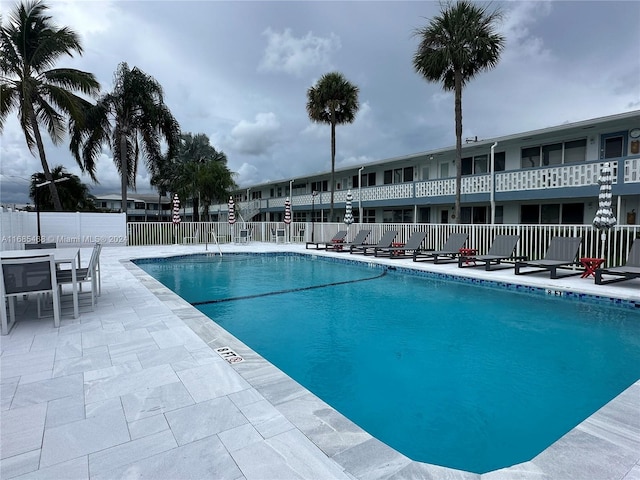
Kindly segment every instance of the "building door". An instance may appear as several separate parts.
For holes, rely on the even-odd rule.
[[[601,136],[600,159],[620,158],[626,154],[626,132],[617,132],[615,133],[606,134]]]
[[[447,208],[441,210],[441,214],[440,223],[443,224],[448,224],[449,222],[449,212]]]

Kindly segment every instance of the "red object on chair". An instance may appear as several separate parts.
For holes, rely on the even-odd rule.
[[[581,262],[585,269],[584,273],[582,273],[581,278],[586,278],[590,276],[595,277],[595,270],[601,266],[604,263],[605,259],[599,258],[591,258],[586,257],[580,258],[580,262]]]
[[[474,265],[476,264],[474,256],[477,254],[477,249],[469,248],[460,248],[459,251],[460,255],[465,258],[465,264],[469,265],[472,261]]]

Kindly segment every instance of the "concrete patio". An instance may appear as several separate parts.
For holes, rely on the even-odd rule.
[[[54,328],[52,318],[37,319],[32,304],[22,315],[9,335],[0,338],[0,394],[1,404],[0,479],[248,479],[488,479],[587,479],[640,480],[640,380],[529,462],[481,475],[415,462],[374,439],[127,260],[137,258],[205,252],[205,245],[103,248],[101,258],[102,293],[95,311],[82,310],[77,320],[64,310],[60,328]],[[541,287],[557,292],[579,292],[640,302],[640,279],[602,287],[580,277],[552,280],[546,275],[514,276],[513,269],[487,272],[480,269],[459,269],[453,264],[437,264],[366,257],[366,261]],[[247,245],[222,245],[223,251],[290,251],[320,255],[349,255],[307,250],[301,245],[278,245],[253,242]],[[214,349],[228,346],[245,361],[231,365]],[[217,252],[209,244],[208,253]]]

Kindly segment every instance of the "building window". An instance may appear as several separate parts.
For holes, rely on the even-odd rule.
[[[376,220],[375,209],[363,209],[363,218],[361,223],[376,223]]]
[[[564,163],[571,163],[582,162],[586,161],[586,157],[587,143],[586,139],[582,139],[565,143],[564,158]]]
[[[484,174],[488,172],[488,156],[485,154],[472,157],[461,158],[461,165],[462,175]]]
[[[383,223],[413,223],[413,209],[394,209],[392,210],[383,210]]]
[[[487,224],[487,206],[475,206],[473,207],[461,207],[460,212],[460,219],[462,224]]]
[[[135,202],[135,204],[134,209],[139,210],[143,210],[145,209],[145,205],[144,202]]]
[[[506,167],[506,155],[504,151],[502,152],[494,152],[494,171],[505,171]]]
[[[321,191],[328,191],[328,180],[323,180],[325,181],[312,182],[311,185],[311,190],[320,192]]]
[[[375,172],[371,172],[371,173],[361,175],[362,187],[373,186],[375,186],[375,182],[376,176]],[[354,175],[352,180],[353,188],[358,188],[358,175]]]
[[[586,139],[582,139],[572,141],[525,148],[521,149],[521,168],[531,168],[543,166],[551,166],[569,163],[584,162],[586,159]]]
[[[473,171],[473,158],[471,157],[461,158],[461,169],[462,175],[472,175]]]
[[[523,148],[521,154],[521,168],[532,168],[540,166],[540,147],[531,147],[527,148]]]
[[[542,147],[542,166],[561,165],[562,163],[562,143],[556,143],[558,144],[546,145]]]
[[[571,225],[576,224],[584,224],[584,203],[573,203],[571,204],[562,204],[562,224],[567,224]]]
[[[566,204],[558,204],[526,205],[521,205],[521,224],[582,224],[584,221],[584,204],[580,203],[570,203]]]
[[[413,167],[406,167],[404,168],[399,168],[392,170],[388,170],[384,171],[384,178],[383,180],[384,184],[396,184],[413,181]]]

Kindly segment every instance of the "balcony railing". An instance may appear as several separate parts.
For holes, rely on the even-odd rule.
[[[593,162],[562,165],[550,167],[495,172],[495,193],[503,193],[581,187],[598,185],[598,180],[604,161],[593,161]],[[418,198],[435,198],[455,195],[455,178],[447,178],[396,184],[357,188],[352,189],[354,202],[379,201]],[[617,185],[621,181],[625,183],[640,183],[640,157],[635,157],[608,161],[612,170],[612,184]],[[491,175],[487,174],[463,176],[461,180],[461,194],[491,194]],[[261,199],[259,208],[275,210],[284,208],[285,197]],[[312,194],[294,195],[292,202],[292,208],[303,207],[308,210],[312,204]],[[330,192],[320,192],[315,198],[315,207],[326,207],[329,202]],[[334,203],[338,205],[345,203],[347,190],[334,191]],[[226,205],[220,205],[211,209],[220,208],[226,212]],[[240,202],[241,209],[250,204]],[[622,164],[622,175],[619,175],[619,169]],[[251,205],[256,204],[252,200]]]

